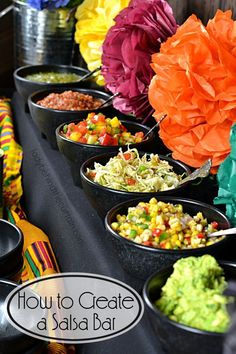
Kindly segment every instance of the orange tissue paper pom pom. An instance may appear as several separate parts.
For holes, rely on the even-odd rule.
[[[167,114],[167,118],[160,124],[160,136],[166,146],[173,151],[173,157],[180,160],[193,167],[200,167],[207,159],[212,158],[212,172],[216,172],[219,165],[227,156],[230,151],[229,138],[231,125],[236,121],[236,22],[231,19],[231,11],[222,12],[218,10],[214,18],[204,27],[200,20],[194,15],[190,16],[184,24],[178,28],[177,32],[162,45],[159,53],[153,54],[151,65],[156,74],[153,78],[149,87],[149,100],[155,111],[154,116],[158,121],[162,114]]]

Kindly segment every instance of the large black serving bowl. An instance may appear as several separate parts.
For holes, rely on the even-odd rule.
[[[23,265],[23,259],[22,255],[23,245],[23,236],[19,228],[5,220],[0,219],[0,278],[5,278],[13,280],[18,281],[20,277],[20,273]]]
[[[120,204],[111,209],[106,216],[105,221],[105,225],[108,237],[110,238],[114,245],[118,259],[125,270],[135,277],[141,279],[145,279],[156,271],[171,264],[181,258],[191,256],[200,256],[204,254],[210,254],[216,257],[222,256],[230,245],[230,238],[225,238],[209,246],[199,248],[191,249],[174,250],[168,249],[162,249],[146,246],[136,243],[121,236],[111,228],[112,222],[116,221],[116,217],[118,214],[123,215],[127,215],[128,207],[135,206],[142,201],[146,202],[150,199],[146,197],[128,201]],[[230,223],[226,216],[219,210],[202,202],[194,200],[169,196],[157,196],[156,199],[169,203],[178,204],[182,204],[183,211],[195,216],[200,210],[209,222],[216,221],[219,223],[219,229],[226,229],[231,227]]]
[[[29,96],[33,93],[40,90],[52,89],[56,89],[62,87],[66,88],[67,87],[90,87],[90,81],[86,80],[79,82],[75,81],[70,83],[48,83],[31,81],[25,77],[29,75],[34,74],[41,72],[43,73],[47,72],[66,73],[73,73],[81,77],[90,72],[83,68],[71,66],[61,65],[29,65],[27,66],[21,67],[15,70],[14,75],[14,80],[16,88],[18,92],[23,98],[26,104]]]
[[[80,170],[82,186],[90,202],[102,219],[103,219],[108,211],[113,207],[119,203],[132,199],[136,198],[147,197],[151,198],[163,195],[180,195],[189,183],[185,183],[178,187],[173,189],[160,192],[135,192],[121,191],[110,188],[105,187],[94,182],[86,175],[87,168],[93,169],[95,162],[105,165],[111,157],[117,156],[117,152],[113,152],[96,156],[89,159],[83,163]],[[186,176],[190,174],[189,168],[184,164],[169,157],[159,155],[160,159],[168,161],[171,166],[173,166],[173,171],[180,175],[185,174]],[[139,155],[142,156],[145,152],[139,152]]]
[[[55,132],[57,127],[63,123],[68,122],[72,122],[76,120],[82,120],[87,117],[88,113],[93,112],[98,113],[100,112],[107,116],[113,113],[114,110],[111,102],[107,103],[106,105],[101,108],[74,111],[70,110],[62,110],[50,109],[39,105],[37,102],[47,96],[51,93],[61,93],[68,90],[71,90],[79,92],[83,94],[90,95],[96,98],[101,99],[103,102],[112,96],[107,93],[100,91],[88,89],[60,88],[61,89],[39,91],[31,95],[28,100],[29,109],[33,120],[42,134],[44,135],[49,142],[52,148],[57,149],[57,145]]]
[[[85,144],[73,141],[67,138],[61,134],[64,124],[63,122],[56,130],[56,135],[57,143],[59,150],[66,158],[70,166],[73,179],[75,185],[81,186],[80,169],[83,162],[94,156],[105,153],[112,153],[110,152],[118,153],[120,146],[106,146],[90,144]],[[121,119],[121,122],[133,135],[137,132],[143,132],[144,135],[151,129],[147,127],[138,123],[125,120]],[[154,133],[151,132],[145,140],[139,143],[128,145],[132,148],[142,149],[148,151],[152,148],[152,143],[154,139]],[[122,145],[122,150],[127,149],[127,146]]]
[[[173,271],[173,266],[171,266],[161,270],[150,276],[150,277],[146,282],[143,291],[143,296],[154,331],[162,345],[168,354],[222,354],[224,337],[226,336],[222,333],[210,332],[201,330],[184,325],[171,320],[157,309],[154,304],[159,298],[161,293],[161,289],[165,284],[168,278]],[[221,261],[220,264],[224,270],[226,280],[232,279],[236,280],[236,264],[231,264],[228,262]]]
[[[12,326],[8,321],[5,314],[5,306],[6,308],[5,300],[11,291],[13,291],[17,286],[17,284],[7,280],[0,279],[0,319],[1,317],[0,326],[0,353],[3,354],[46,354],[46,343],[42,341],[29,336],[19,331]],[[29,327],[32,320],[29,317]],[[32,315],[33,317],[33,310]]]

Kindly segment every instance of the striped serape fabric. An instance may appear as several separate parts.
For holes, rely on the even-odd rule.
[[[23,193],[21,171],[21,165],[23,157],[22,147],[15,141],[14,128],[10,104],[10,100],[5,98],[0,99],[0,148],[4,151],[3,166],[3,191],[4,207],[9,221],[17,225],[22,231],[24,238],[23,254],[24,258],[24,265],[21,277],[22,282],[46,275],[54,274],[60,271],[48,237],[43,231],[26,220],[26,216],[20,205],[20,200]],[[64,346],[63,344],[51,343],[48,346],[48,354],[74,354],[75,350],[74,346]]]

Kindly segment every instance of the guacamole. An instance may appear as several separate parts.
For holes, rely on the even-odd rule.
[[[227,312],[226,305],[230,299],[222,294],[227,285],[224,277],[223,270],[212,256],[208,255],[200,257],[189,257],[178,260],[174,265],[174,271],[168,279],[162,290],[160,299],[156,301],[157,308],[171,319],[180,323],[203,330],[215,332],[226,332],[230,323],[230,318]]]

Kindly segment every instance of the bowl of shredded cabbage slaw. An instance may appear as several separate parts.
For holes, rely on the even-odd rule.
[[[100,216],[104,218],[107,212],[115,205],[121,202],[134,198],[149,196],[150,198],[160,195],[181,195],[188,183],[180,184],[181,180],[186,176],[190,174],[189,168],[184,164],[169,157],[150,153],[140,152],[135,148],[124,151],[120,150],[119,152],[112,153],[95,156],[88,160],[82,165],[80,170],[82,186],[89,200]]]

